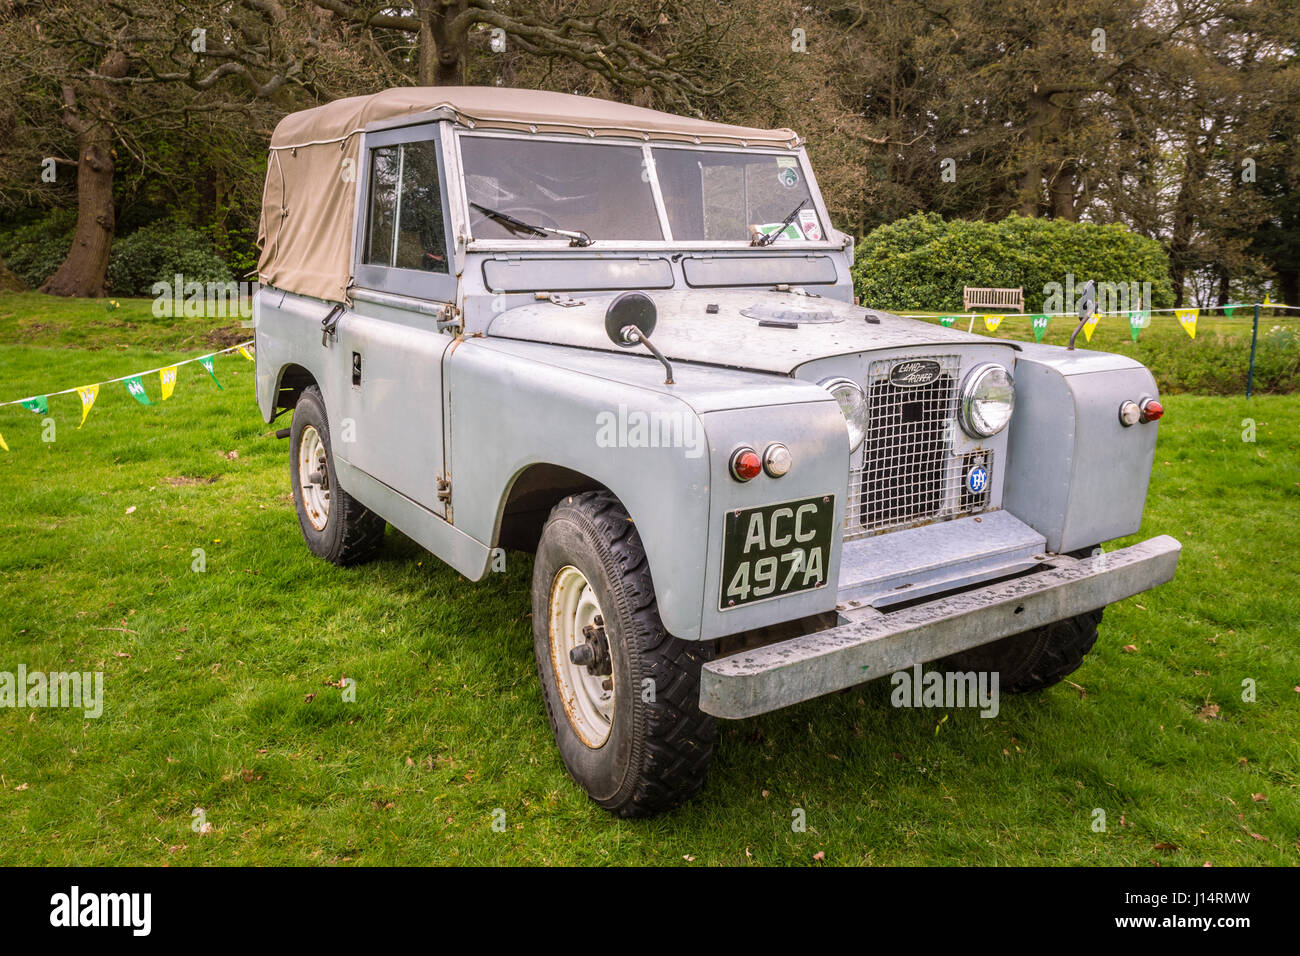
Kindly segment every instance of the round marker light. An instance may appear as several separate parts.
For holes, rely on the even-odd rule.
[[[734,452],[730,461],[730,470],[732,475],[737,481],[746,482],[758,476],[763,471],[763,463],[756,451],[749,447],[742,447]]]
[[[1163,406],[1156,400],[1148,400],[1142,405],[1141,414],[1141,422],[1146,423],[1154,421],[1158,421],[1164,414]]]
[[[1138,423],[1141,419],[1142,413],[1137,403],[1129,400],[1122,403],[1119,409],[1119,419],[1122,425],[1129,427]]]
[[[977,366],[967,375],[961,389],[961,423],[964,430],[974,438],[990,437],[1001,431],[1009,423],[1014,407],[1014,381],[1011,373],[1000,365],[990,363]]]
[[[848,434],[850,452],[855,451],[862,443],[866,433],[867,410],[866,398],[860,386],[850,379],[839,377],[822,380],[818,384],[829,391],[836,399],[845,418]]]
[[[779,478],[788,473],[792,465],[792,456],[788,447],[781,443],[774,443],[767,446],[763,458],[763,468],[770,477]]]

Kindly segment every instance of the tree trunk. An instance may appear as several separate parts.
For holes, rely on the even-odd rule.
[[[106,121],[111,116],[113,95],[108,82],[92,79],[88,90],[90,103],[80,102],[71,83],[63,87],[64,120],[76,134],[79,153],[77,179],[78,214],[72,245],[61,267],[40,286],[40,292],[68,297],[99,297],[106,293],[106,274],[115,226],[113,199],[114,160],[113,155],[113,131]],[[112,77],[125,76],[128,59],[118,51],[107,55],[99,66],[99,73]]]
[[[465,55],[468,40],[467,27],[456,22],[457,17],[466,10],[466,0],[418,0],[417,8],[421,24],[418,47],[418,82],[423,86],[461,85],[465,82],[466,70]]]

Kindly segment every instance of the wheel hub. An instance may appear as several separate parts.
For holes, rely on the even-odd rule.
[[[614,714],[615,688],[612,676],[612,659],[604,626],[605,620],[593,589],[584,574],[573,565],[560,568],[553,582],[550,598],[549,629],[553,670],[561,701],[571,727],[587,747],[597,750],[609,738]]]
[[[323,531],[328,522],[330,506],[330,485],[327,454],[322,436],[314,426],[306,425],[299,438],[297,469],[304,511],[314,530]]]

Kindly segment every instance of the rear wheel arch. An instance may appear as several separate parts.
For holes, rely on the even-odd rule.
[[[288,363],[280,369],[277,379],[273,412],[282,409],[286,410],[295,408],[300,397],[307,388],[319,385],[314,375],[304,367],[295,363]]]

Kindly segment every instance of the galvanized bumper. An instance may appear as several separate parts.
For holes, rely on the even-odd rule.
[[[1044,562],[1046,569],[1003,582],[887,612],[865,606],[844,612],[839,626],[718,659],[703,666],[700,708],[718,717],[735,719],[753,716],[875,679],[890,673],[1102,607],[1172,580],[1182,546],[1170,536],[1158,536],[1127,548],[1082,559],[1056,555]]]

